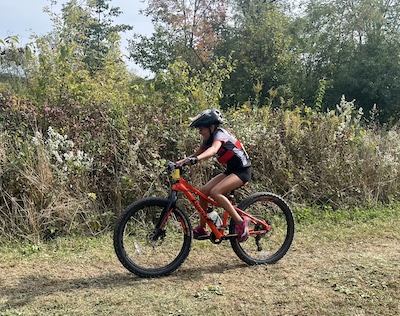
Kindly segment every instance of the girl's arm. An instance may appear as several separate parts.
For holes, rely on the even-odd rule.
[[[205,152],[203,151],[205,150],[200,147],[195,153],[187,157],[176,162],[176,164],[180,165],[181,164],[185,162],[188,158],[196,157],[202,153]]]
[[[182,159],[175,163],[179,164],[178,165],[183,163],[189,158],[195,157],[198,160],[206,159],[214,156],[222,146],[222,142],[218,141],[215,141],[211,146],[211,147],[205,150],[200,147],[194,154],[186,158]]]
[[[218,150],[221,148],[222,144],[222,142],[218,141],[214,141],[212,145],[207,149],[204,151],[203,151],[197,155],[195,155],[198,159],[199,160],[206,159],[212,157],[217,154]]]

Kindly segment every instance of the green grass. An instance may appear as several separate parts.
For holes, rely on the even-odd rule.
[[[0,315],[205,315],[395,315],[400,313],[400,239],[398,210],[359,210],[357,215],[342,211],[336,212],[335,216],[327,214],[314,218],[308,217],[299,218],[300,210],[295,211],[298,220],[294,242],[286,256],[274,265],[249,267],[242,263],[235,255],[228,243],[214,245],[206,241],[194,241],[190,255],[178,271],[168,277],[156,279],[141,279],[129,273],[117,260],[112,247],[112,236],[108,234],[92,238],[75,237],[59,238],[50,242],[37,245],[3,244],[0,249]]]

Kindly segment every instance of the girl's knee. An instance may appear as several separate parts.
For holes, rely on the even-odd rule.
[[[221,191],[220,193],[219,190],[215,190],[214,187],[211,191],[210,189],[209,196],[212,197],[214,199],[220,195],[221,195]]]
[[[204,195],[209,196],[210,194],[211,189],[206,186],[203,186],[199,191],[204,194]]]

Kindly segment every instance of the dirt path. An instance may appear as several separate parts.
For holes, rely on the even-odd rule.
[[[400,310],[400,243],[398,239],[389,237],[332,241],[328,240],[308,240],[308,235],[300,232],[296,237],[295,243],[287,255],[275,265],[250,267],[243,264],[235,255],[228,244],[217,246],[195,240],[190,257],[173,276],[153,280],[141,279],[130,274],[118,262],[111,247],[110,237],[86,244],[80,249],[74,249],[74,244],[68,249],[58,247],[57,251],[48,249],[21,256],[14,253],[3,253],[0,263],[0,315],[319,315],[398,315]]]

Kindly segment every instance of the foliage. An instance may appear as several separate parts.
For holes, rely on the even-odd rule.
[[[296,206],[294,211],[295,215],[296,224],[308,226],[316,225],[324,227],[326,230],[335,226],[350,227],[357,224],[373,226],[377,226],[388,221],[391,222],[398,221],[399,205],[398,201],[393,201],[387,204],[380,204],[380,203],[368,206],[362,207],[357,206],[351,209],[334,209],[329,206]]]
[[[138,35],[131,41],[130,52],[132,59],[145,68],[157,73],[164,70],[179,58],[195,69],[208,66],[215,59],[231,55],[237,63],[236,69],[223,84],[223,97],[219,104],[224,108],[240,106],[246,102],[288,107],[304,101],[307,105],[317,101],[316,105],[324,109],[338,102],[344,93],[349,99],[355,99],[355,104],[369,112],[376,104],[381,113],[380,118],[382,122],[397,121],[399,108],[398,80],[400,63],[398,54],[391,53],[399,50],[400,41],[398,20],[399,8],[396,1],[364,0],[351,1],[339,0],[322,1],[318,0],[290,1],[238,0],[223,2],[197,1],[153,0],[143,14],[153,17],[155,32],[150,38]],[[253,91],[253,85],[261,82],[263,89],[256,95]],[[321,91],[321,80],[326,80]],[[322,94],[315,95],[318,89]]]
[[[305,1],[306,7],[304,16],[296,19],[294,26],[296,30],[297,46],[301,51],[301,68],[297,86],[306,100],[311,101],[320,79],[324,77],[327,81],[326,97],[324,103],[325,107],[335,102],[344,94],[351,99],[355,99],[357,105],[363,107],[367,112],[376,104],[382,111],[381,120],[386,122],[391,118],[398,118],[400,90],[398,86],[398,82],[400,59],[399,55],[392,53],[400,48],[399,21],[396,17],[399,13],[399,7],[397,1],[363,0],[352,1],[338,0],[321,1],[317,0]]]
[[[348,102],[343,97],[336,109],[323,113],[315,111],[308,107],[298,107],[292,111],[267,108],[255,110],[245,107],[234,113],[231,121],[239,137],[247,145],[247,151],[251,153],[254,171],[253,179],[259,189],[277,192],[299,203],[329,205],[335,208],[366,203],[388,202],[392,198],[397,197],[397,188],[399,184],[397,165],[399,158],[399,142],[394,140],[398,135],[398,130],[394,128],[387,131],[367,127],[361,122],[362,112],[357,110],[353,102]]]
[[[0,222],[2,229],[0,235],[10,239],[19,237],[35,241],[65,234],[96,234],[109,228],[120,211],[133,200],[146,196],[167,194],[168,183],[161,172],[166,162],[192,154],[201,141],[194,130],[187,129],[190,118],[205,108],[222,106],[228,127],[244,144],[253,162],[253,180],[249,190],[268,190],[284,195],[290,203],[299,204],[305,209],[320,206],[323,210],[350,209],[397,201],[400,190],[400,147],[398,126],[379,126],[376,107],[372,107],[371,117],[358,106],[376,98],[378,104],[392,100],[386,109],[396,111],[397,54],[390,54],[390,44],[397,48],[397,34],[393,28],[377,27],[380,21],[393,22],[394,7],[387,11],[384,19],[375,10],[372,22],[339,38],[339,44],[332,40],[339,31],[334,24],[336,15],[352,12],[345,2],[310,2],[306,16],[295,20],[285,15],[275,1],[262,6],[262,1],[238,1],[233,24],[213,25],[212,53],[201,56],[208,67],[202,67],[190,55],[152,60],[165,66],[152,80],[147,81],[130,75],[121,60],[118,32],[125,28],[114,28],[109,20],[119,12],[108,8],[105,1],[90,1],[80,8],[74,0],[64,6],[61,15],[54,15],[55,29],[45,36],[37,37],[26,47],[18,47],[18,38],[11,37],[1,41],[0,68]],[[222,168],[211,160],[193,168],[189,176],[195,185],[201,185]],[[183,27],[177,7],[169,14],[158,11],[160,22],[176,26]],[[346,15],[341,27],[360,27],[354,17]],[[370,9],[355,1],[362,17]],[[296,24],[303,33],[294,37],[293,28]],[[300,42],[305,43],[300,52],[292,48]],[[343,90],[349,91],[350,96],[337,96]],[[373,73],[376,80],[370,80],[366,72]],[[95,10],[105,19],[96,19]],[[192,18],[195,11],[186,7]],[[318,51],[313,42],[322,45]],[[361,34],[356,42],[353,34]],[[313,20],[318,28],[310,25]]]
[[[159,176],[166,162],[192,153],[199,144],[194,132],[186,127],[189,114],[201,108],[188,108],[185,113],[186,100],[176,107],[172,106],[176,100],[154,96],[150,86],[149,93],[158,104],[143,104],[111,110],[98,106],[80,106],[76,104],[57,108],[40,107],[2,95],[0,116],[2,124],[1,139],[1,187],[2,201],[0,205],[4,227],[14,227],[13,234],[27,235],[34,240],[72,232],[95,233],[107,228],[115,214],[132,201],[143,196],[167,194],[167,182]],[[361,120],[362,113],[356,109],[354,103],[343,99],[334,111],[320,112],[305,106],[290,110],[281,110],[268,107],[253,109],[247,106],[226,112],[227,127],[242,140],[251,156],[253,165],[253,180],[249,190],[267,190],[281,194],[292,203],[327,206],[332,209],[391,202],[398,198],[400,179],[398,168],[400,157],[399,131],[395,128],[388,130],[377,130],[375,125],[366,126]],[[211,162],[194,167],[189,177],[197,185],[203,183],[220,169]],[[176,81],[162,83],[172,98]],[[181,75],[173,74],[182,64],[171,70],[170,78],[181,78],[180,83],[188,84]],[[184,90],[193,99],[192,90]],[[36,126],[48,126],[41,132]],[[80,124],[73,124],[75,116]]]
[[[79,150],[73,150],[73,142],[69,142],[66,138],[50,129],[48,139],[44,142],[39,132],[36,138],[27,136],[27,131],[22,128],[18,131],[25,134],[13,133],[2,130],[0,135],[1,143],[1,176],[0,189],[2,202],[0,206],[1,212],[0,220],[2,228],[8,228],[1,231],[1,235],[13,239],[18,236],[37,242],[38,240],[52,238],[60,234],[89,231],[96,232],[100,227],[95,225],[97,214],[92,212],[92,199],[80,190],[88,186],[89,172],[91,165],[91,160],[86,154]]]
[[[24,89],[26,85],[26,74],[25,67],[31,62],[33,57],[32,50],[32,44],[30,43],[24,46],[19,46],[19,38],[16,36],[8,36],[4,40],[0,39],[0,84],[4,84],[4,90],[7,86],[8,91],[9,90],[19,91]]]
[[[220,34],[227,15],[227,0],[216,1],[210,0],[196,0],[192,1],[184,0],[149,0],[148,7],[144,12],[147,16],[151,16],[155,25],[155,32],[150,38],[137,34],[134,39],[130,42],[130,54],[134,61],[143,67],[148,69],[156,73],[162,70],[167,69],[168,65],[180,58],[187,63],[194,69],[198,69],[209,66],[215,59],[214,50],[220,39]]]
[[[268,90],[272,88],[279,89],[279,95],[287,99],[291,98],[292,94],[286,85],[290,76],[290,71],[297,57],[292,48],[292,37],[289,31],[289,24],[290,20],[279,8],[275,3],[265,3],[265,1],[255,0],[251,1],[232,1],[237,4],[232,8],[236,13],[233,17],[233,23],[226,26],[222,41],[217,50],[218,54],[225,55],[233,51],[233,58],[237,60],[237,71],[224,84],[224,93],[225,97],[222,101],[225,106],[240,105],[249,100],[254,100],[255,96],[252,93],[252,87],[258,81],[262,83],[265,89],[261,91],[259,96],[262,105],[269,94]]]
[[[59,40],[66,50],[70,49],[69,44],[72,43],[76,44],[74,51],[75,56],[80,56],[87,67],[88,71],[92,75],[98,70],[103,69],[110,51],[114,50],[119,43],[120,38],[118,34],[127,30],[131,30],[133,26],[125,25],[113,25],[113,19],[117,17],[122,13],[118,7],[112,7],[108,4],[111,0],[87,0],[83,6],[79,4],[77,0],[69,0],[62,8],[61,16],[57,16],[56,14],[52,14],[52,20],[55,22]],[[62,24],[57,22],[62,20]]]
[[[120,12],[115,8],[108,9],[107,1],[89,1],[87,7],[81,7],[73,0],[64,5],[61,16],[53,14],[52,18],[55,24],[55,30],[46,36],[37,38],[33,45],[37,55],[37,59],[27,67],[28,78],[29,98],[33,101],[48,104],[66,104],[73,100],[81,104],[87,104],[91,102],[104,102],[113,107],[125,104],[129,97],[129,80],[131,79],[121,58],[118,33],[125,30],[129,27],[123,25],[115,26],[111,25],[110,17],[118,16]],[[107,9],[111,11],[100,20],[101,15]],[[99,17],[94,16],[96,10]]]
[[[219,100],[222,96],[222,85],[225,79],[229,77],[235,67],[231,57],[227,59],[222,57],[217,60],[206,69],[196,70],[191,68],[189,64],[181,60],[169,65],[167,72],[158,74],[154,82],[154,87],[162,96],[164,106],[172,106],[169,112],[179,123],[186,122],[188,118],[195,115],[201,110],[212,107],[218,107]]]

